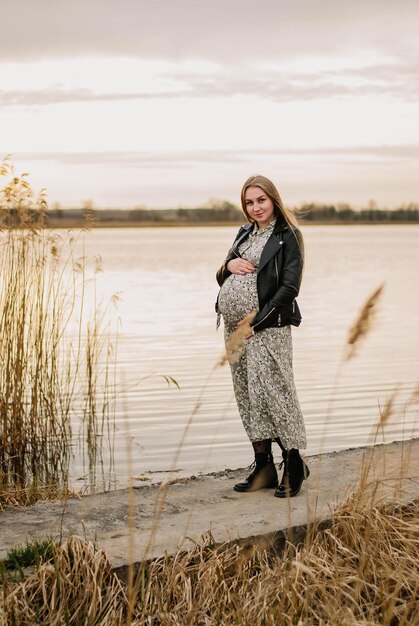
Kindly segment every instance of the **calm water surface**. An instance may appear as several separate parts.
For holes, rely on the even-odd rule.
[[[228,365],[221,368],[214,367],[223,351],[223,330],[215,331],[214,303],[218,292],[215,275],[237,231],[236,227],[199,228],[104,229],[85,234],[85,255],[102,255],[105,271],[98,278],[98,291],[105,300],[118,291],[121,297],[117,313],[121,321],[118,355],[118,394],[114,451],[117,485],[125,484],[129,475],[136,479],[146,472],[164,472],[175,467],[183,475],[249,465],[253,454],[236,409]],[[379,440],[392,441],[419,435],[414,421],[418,407],[408,402],[419,382],[419,295],[417,275],[419,264],[419,226],[411,225],[375,226],[305,226],[306,264],[299,302],[303,317],[301,327],[293,329],[295,379],[305,419],[308,438],[307,455],[368,444],[382,408],[394,390],[398,389],[395,410]],[[368,295],[383,281],[385,289],[374,327],[354,359],[338,370],[348,329]],[[76,458],[72,471],[73,479],[83,479],[84,473],[82,461]],[[165,381],[164,374],[177,380],[179,389]]]

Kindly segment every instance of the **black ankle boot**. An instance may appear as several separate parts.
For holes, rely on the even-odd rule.
[[[240,492],[246,492],[253,491],[264,488],[274,488],[278,486],[278,478],[276,469],[273,460],[273,456],[270,454],[255,453],[255,462],[251,466],[253,469],[252,473],[242,482],[238,483],[234,486],[234,490]]]
[[[299,453],[298,449],[291,449],[288,451],[283,452],[283,461],[279,467],[283,466],[283,475],[280,483],[274,494],[277,497],[283,498],[296,496],[300,491],[303,480],[309,476],[310,470],[304,462]]]

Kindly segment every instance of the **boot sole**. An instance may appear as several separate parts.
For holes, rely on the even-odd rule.
[[[241,493],[256,491],[263,489],[276,489],[278,486],[278,480],[275,484],[253,487],[252,486],[243,488],[238,488],[236,484],[233,488],[234,491]]]

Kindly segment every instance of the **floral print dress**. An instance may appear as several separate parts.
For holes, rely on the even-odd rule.
[[[282,327],[265,329],[256,333],[246,343],[246,350],[238,362],[230,365],[234,390],[239,412],[246,432],[251,442],[279,438],[286,449],[307,447],[304,423],[296,391],[292,363],[292,346],[291,325]],[[252,311],[259,309],[257,290],[257,271],[244,275],[232,274],[224,281],[219,294],[218,307],[224,321],[226,342],[229,338],[237,322]],[[275,219],[262,230],[256,226],[239,248],[240,256],[249,261],[257,268],[264,246],[274,230]]]

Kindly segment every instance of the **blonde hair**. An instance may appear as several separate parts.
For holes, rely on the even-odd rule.
[[[271,180],[261,175],[253,175],[247,179],[242,188],[241,193],[241,201],[242,209],[247,219],[251,223],[254,221],[250,217],[247,210],[245,196],[246,192],[249,187],[259,187],[272,201],[274,205],[275,214],[278,218],[281,214],[291,228],[298,228],[299,224],[296,216],[293,211],[285,207],[277,189]]]

